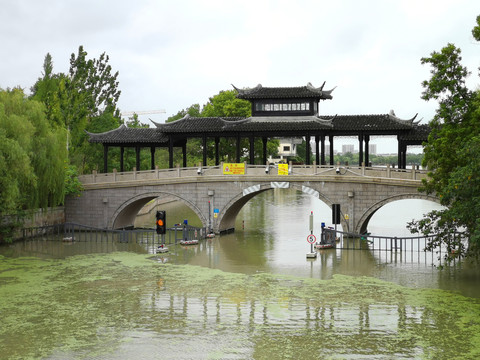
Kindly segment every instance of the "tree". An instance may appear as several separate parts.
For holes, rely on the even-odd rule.
[[[38,79],[36,83],[32,86],[31,91],[32,92],[31,99],[39,101],[45,104],[45,110],[47,119],[53,124],[65,127],[65,122],[62,116],[61,111],[59,97],[59,92],[60,84],[65,81],[65,74],[60,73],[55,75],[53,72],[53,61],[51,56],[48,52],[44,60],[42,77]]]
[[[450,43],[439,52],[433,52],[430,57],[420,59],[423,64],[428,64],[432,67],[430,80],[423,82],[424,91],[421,96],[425,100],[437,100],[439,105],[430,124],[431,132],[424,148],[423,165],[429,169],[429,178],[423,181],[421,191],[438,196],[445,209],[428,213],[419,221],[412,221],[408,226],[413,233],[420,232],[426,235],[434,235],[426,249],[433,249],[441,244],[447,247],[446,259],[451,259],[457,255],[478,257],[480,253],[480,221],[478,217],[480,210],[480,162],[478,156],[480,156],[480,94],[478,90],[474,92],[466,88],[466,79],[469,74],[468,70],[461,65],[461,50]],[[480,41],[480,15],[477,19],[477,26],[471,31],[476,40]]]
[[[27,99],[21,88],[11,90],[0,90],[0,216],[11,215],[20,215],[23,211],[59,205],[63,203],[65,193],[64,189],[65,173],[67,161],[66,142],[66,133],[64,128],[56,126],[48,121],[45,115],[45,108],[43,104],[37,101]]]
[[[54,74],[52,58],[48,53],[44,61],[42,77],[38,79],[36,83],[32,88],[32,98],[45,103],[47,117],[51,123],[61,124],[68,132],[68,144],[70,163],[78,168],[81,173],[103,167],[102,155],[104,150],[96,146],[90,146],[85,130],[90,131],[106,131],[114,129],[121,124],[120,113],[116,106],[121,92],[118,88],[118,72],[113,73],[109,61],[109,57],[104,53],[97,59],[87,59],[87,53],[81,45],[76,56],[73,52],[70,59],[70,68],[68,74]]]

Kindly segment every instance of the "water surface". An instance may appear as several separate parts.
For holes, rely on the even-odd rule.
[[[42,239],[0,247],[0,351],[2,359],[362,359],[475,359],[480,357],[480,302],[478,270],[462,262],[439,271],[436,257],[422,252],[406,253],[359,250],[323,250],[316,260],[307,260],[308,215],[313,211],[317,223],[331,217],[327,208],[315,199],[293,191],[272,192],[250,201],[238,217],[236,233],[203,241],[198,246],[184,247],[171,245],[168,255],[153,254],[156,245],[145,242],[118,243],[102,240],[67,243]],[[386,213],[369,230],[387,227],[393,216]],[[189,212],[176,214],[171,207],[168,216],[182,218]],[[414,205],[406,204],[411,217]]]

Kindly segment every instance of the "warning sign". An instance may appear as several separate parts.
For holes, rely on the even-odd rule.
[[[224,163],[223,166],[223,174],[226,175],[244,175],[245,173],[245,164],[243,163]]]
[[[278,175],[288,175],[288,164],[280,164],[282,163],[278,164]]]

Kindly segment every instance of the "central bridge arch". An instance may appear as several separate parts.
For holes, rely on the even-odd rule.
[[[295,182],[270,182],[266,183],[261,183],[249,186],[236,196],[233,197],[225,206],[219,214],[218,227],[219,232],[234,231],[236,218],[240,211],[247,202],[260,193],[277,188],[292,188],[296,190],[312,196],[322,201],[331,208],[334,202],[323,193],[311,187]],[[342,225],[344,229],[348,229],[348,225],[344,220],[342,215]]]

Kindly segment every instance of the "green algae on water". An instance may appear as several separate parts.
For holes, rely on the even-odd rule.
[[[149,341],[166,351],[166,340],[173,350],[189,351],[178,344],[210,342],[212,334],[229,339],[228,345],[204,352],[214,359],[222,354],[231,358],[241,358],[247,353],[254,359],[275,359],[276,350],[285,358],[296,358],[321,354],[326,358],[347,358],[375,356],[390,358],[423,358],[428,359],[457,358],[472,359],[480,356],[480,305],[478,300],[440,290],[406,288],[373,278],[336,275],[330,280],[278,276],[267,273],[247,275],[187,265],[160,264],[155,257],[124,252],[76,256],[60,260],[44,260],[33,258],[2,258],[0,265],[0,346],[4,359],[45,358],[59,354],[66,358],[88,358],[110,354],[110,358],[121,358],[120,353],[148,334]],[[335,340],[326,342],[319,341],[320,336]]]

